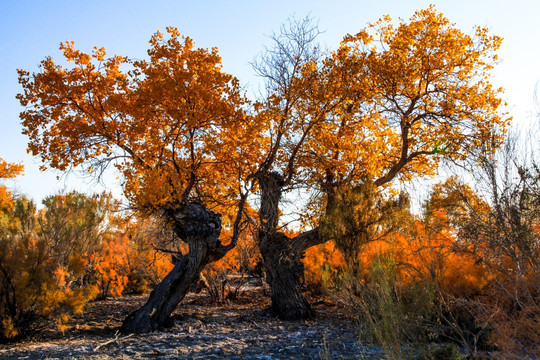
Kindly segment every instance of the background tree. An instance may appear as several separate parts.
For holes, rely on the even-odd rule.
[[[0,158],[0,180],[8,179],[13,178],[21,174],[24,168],[23,165],[10,163],[6,162],[4,159]],[[11,194],[8,190],[6,186],[2,184],[0,187],[0,208],[4,209],[8,207],[13,203]]]
[[[237,79],[221,70],[220,58],[216,49],[207,50],[195,48],[192,39],[182,37],[175,28],[167,28],[167,39],[159,31],[150,40],[149,59],[133,61],[121,56],[106,57],[105,49],[96,47],[90,55],[76,49],[71,41],[61,44],[65,59],[75,65],[68,69],[47,58],[41,64],[41,72],[32,74],[19,69],[19,80],[25,92],[17,96],[26,110],[21,113],[25,134],[29,136],[29,151],[40,156],[46,165],[61,170],[79,166],[99,176],[112,164],[120,174],[125,195],[135,210],[160,215],[180,239],[189,244],[189,251],[153,291],[146,305],[128,317],[123,324],[123,331],[142,332],[154,330],[162,326],[207,263],[221,258],[236,244],[247,194],[243,181],[253,162],[249,150],[258,137],[252,135],[252,123],[242,108],[247,104],[240,92]],[[209,209],[234,214],[228,225],[234,229],[229,244],[224,246],[218,238],[222,227],[221,215]]]
[[[501,144],[509,118],[501,110],[500,89],[494,89],[488,80],[501,40],[498,36],[490,36],[485,28],[476,28],[473,35],[468,35],[451,25],[445,17],[432,7],[416,12],[408,22],[401,21],[395,27],[388,16],[353,35],[347,35],[337,50],[324,58],[319,57],[313,42],[318,29],[305,20],[283,27],[281,34],[274,37],[275,45],[255,68],[267,81],[268,96],[259,106],[258,118],[267,126],[266,156],[255,175],[260,191],[260,246],[272,288],[273,311],[282,318],[303,318],[311,316],[312,312],[300,289],[301,259],[306,249],[325,241],[319,234],[316,222],[311,229],[289,239],[280,230],[280,201],[291,188],[300,184],[309,192],[321,194],[317,199],[322,213],[330,211],[334,205],[336,190],[344,184],[356,185],[369,178],[376,186],[388,187],[395,179],[405,181],[417,177],[435,174],[442,160],[463,161],[480,151],[490,154]]]
[[[372,182],[366,181],[351,188],[339,188],[336,193],[335,204],[321,220],[320,227],[321,236],[325,239],[332,239],[343,255],[347,263],[349,276],[358,277],[363,270],[360,259],[363,248],[371,242],[383,241],[399,231],[407,228],[412,219],[409,207],[409,198],[404,194],[388,199]]]

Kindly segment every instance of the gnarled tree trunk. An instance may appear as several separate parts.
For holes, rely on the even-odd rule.
[[[288,320],[307,319],[314,316],[314,312],[302,293],[301,288],[301,281],[303,277],[304,267],[301,261],[307,248],[320,243],[320,238],[316,229],[301,234],[291,239],[277,230],[279,213],[279,203],[284,183],[279,174],[271,172],[258,177],[261,193],[261,203],[259,212],[261,224],[259,231],[259,247],[264,260],[266,270],[267,280],[272,290],[272,312],[279,318]]]
[[[235,245],[231,243],[227,246],[222,246],[218,240],[221,230],[221,216],[207,209],[201,203],[189,203],[176,210],[169,210],[166,215],[173,223],[176,234],[189,244],[189,252],[181,258],[167,276],[152,291],[146,304],[131,314],[124,320],[121,330],[128,333],[141,333],[153,331],[165,327],[169,324],[170,315],[186,294],[193,283],[198,280],[200,273],[206,264],[217,260],[225,255],[227,251]]]
[[[303,277],[304,267],[301,259],[304,253],[299,253],[292,251],[291,244],[294,241],[282,233],[276,232],[269,234],[262,232],[259,233],[260,239],[260,248],[266,267],[267,281],[271,287],[272,291],[272,312],[281,319],[286,320],[307,319],[313,317],[314,313],[309,303],[302,294],[300,281]]]

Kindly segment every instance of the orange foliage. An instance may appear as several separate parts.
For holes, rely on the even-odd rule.
[[[93,273],[95,286],[97,287],[100,297],[104,298],[109,295],[116,297],[121,295],[128,281],[128,260],[131,255],[129,244],[129,238],[124,235],[116,236],[106,236],[101,244],[89,257],[89,263],[92,264],[90,268]]]
[[[170,272],[174,265],[170,254],[157,249],[160,248],[172,251],[185,251],[185,249],[176,247],[169,249],[167,244],[171,239],[163,239],[163,225],[151,217],[150,219],[136,219],[132,221],[126,221],[123,226],[123,237],[129,239],[126,246],[129,247],[125,251],[128,255],[126,259],[127,263],[127,277],[126,292],[145,293],[150,290]],[[179,239],[173,238],[175,245],[178,245]]]
[[[414,235],[406,235],[397,233],[390,235],[383,239],[370,242],[364,245],[358,255],[358,266],[361,271],[355,273],[363,281],[369,281],[369,273],[374,263],[382,256],[390,255],[398,266],[395,270],[399,280],[403,285],[426,281],[435,282],[441,290],[457,296],[466,296],[478,293],[492,278],[488,270],[476,263],[472,256],[457,249],[452,234],[438,234],[432,237],[426,234],[424,226],[421,222],[416,222],[414,226]],[[305,280],[307,285],[328,289],[336,285],[335,280],[347,270],[347,264],[343,256],[332,241],[309,249],[303,261],[306,269]]]
[[[128,260],[129,264],[128,283],[126,284],[127,290],[137,293],[147,293],[161,280],[171,271],[174,266],[173,262],[171,260],[171,256],[151,248],[141,249],[131,244],[132,251]]]
[[[20,164],[11,164],[0,158],[0,181],[4,179],[13,178],[17,176],[23,172],[24,166]],[[6,185],[0,185],[0,209],[7,209],[13,205],[13,201],[11,195],[11,193],[7,191]]]
[[[129,245],[130,247],[128,262],[129,266],[127,290],[137,293],[145,293],[149,291],[171,271],[174,266],[170,255],[159,251],[152,247],[152,240],[144,236],[137,236],[132,238]],[[133,230],[137,231],[137,227]]]
[[[404,264],[400,272],[402,282],[427,280],[437,286],[440,291],[458,296],[467,296],[476,294],[488,283],[491,277],[488,271],[477,263],[472,256],[459,250],[456,246],[456,239],[447,231],[435,234],[429,234],[422,222],[415,222],[414,227],[410,236],[399,234],[393,236],[390,243],[383,244],[375,251],[378,253],[386,251],[393,253],[400,264]]]
[[[346,262],[343,256],[332,241],[330,241],[320,245],[309,248],[306,252],[302,261],[305,267],[304,280],[306,285],[317,292],[327,293],[335,284],[336,278],[346,270]]]
[[[400,20],[396,24],[387,16],[352,35],[345,36],[338,49],[320,67],[308,62],[304,70],[305,79],[300,79],[297,86],[304,85],[309,97],[298,102],[303,119],[312,120],[308,127],[312,132],[306,141],[306,156],[298,167],[311,169],[309,182],[326,183],[330,174],[339,185],[339,180],[356,181],[366,177],[372,178],[377,185],[386,184],[398,176],[406,181],[417,176],[434,175],[441,159],[464,160],[476,148],[483,145],[485,153],[492,153],[501,145],[511,118],[500,109],[505,105],[500,96],[502,90],[493,88],[489,81],[490,73],[497,59],[496,53],[502,41],[501,37],[489,35],[487,28],[476,27],[471,36],[459,30],[433,6],[417,11],[408,21]],[[320,108],[329,112],[323,116],[318,113]]]
[[[246,100],[241,93],[238,80],[222,71],[221,60],[217,50],[196,48],[192,39],[182,36],[176,28],[168,27],[165,35],[158,31],[150,39],[149,60],[130,60],[126,57],[117,55],[107,58],[104,48],[95,48],[90,55],[75,48],[73,42],[62,43],[60,47],[66,60],[75,64],[70,67],[59,66],[50,57],[41,62],[41,72],[32,74],[24,70],[19,70],[19,80],[25,91],[17,97],[27,109],[21,113],[25,134],[29,136],[29,152],[39,156],[47,166],[63,170],[73,166],[84,165],[87,171],[98,173],[103,166],[114,165],[122,176],[125,195],[134,207],[147,210],[177,205],[196,192],[201,196],[211,194],[210,200],[220,198],[219,204],[235,203],[234,198],[243,181],[254,166],[250,149],[257,138],[254,133],[255,125],[243,110]]]
[[[38,231],[38,220],[43,221],[42,214],[38,213],[33,203],[24,198],[20,198],[16,200],[12,211],[1,212],[0,263],[0,317],[2,324],[0,339],[9,338],[32,331],[34,324],[32,320],[41,317],[52,317],[58,320],[59,326],[63,324],[70,314],[80,314],[88,300],[93,297],[92,292],[78,283],[82,276],[84,260],[79,255],[72,255],[67,263],[59,262],[48,239]]]

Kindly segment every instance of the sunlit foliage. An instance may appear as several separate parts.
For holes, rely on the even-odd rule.
[[[195,48],[193,40],[183,36],[174,28],[167,28],[167,37],[158,31],[150,40],[149,60],[131,60],[122,56],[107,57],[104,48],[95,48],[91,55],[75,49],[73,41],[62,43],[60,48],[71,67],[58,66],[50,57],[41,63],[41,72],[32,74],[24,70],[19,70],[19,79],[25,91],[17,97],[26,108],[21,114],[25,134],[29,136],[29,150],[35,155],[39,155],[47,166],[63,170],[83,164],[88,171],[98,174],[110,165],[114,165],[122,176],[125,195],[136,208],[150,210],[185,201],[189,196],[208,196],[212,199],[219,197],[224,205],[233,202],[239,186],[254,162],[249,148],[256,140],[249,118],[241,108],[247,103],[240,92],[238,81],[221,70],[221,60],[215,48],[208,50]]]
[[[38,210],[34,202],[24,197],[11,198],[13,206],[3,209],[0,214],[0,314],[2,324],[0,338],[4,339],[27,335],[38,329],[42,319],[54,318],[61,330],[66,330],[66,323],[73,314],[81,314],[86,304],[97,296],[120,295],[126,283],[128,273],[126,266],[129,245],[122,234],[121,221],[113,214],[116,204],[109,194],[89,196],[75,192],[47,197],[43,202],[44,209]]]
[[[463,161],[480,150],[487,155],[492,154],[502,143],[510,118],[503,108],[502,89],[495,89],[490,82],[490,73],[497,59],[497,51],[503,39],[489,34],[487,28],[476,27],[470,36],[458,29],[433,7],[416,12],[408,21],[393,22],[388,16],[343,39],[338,49],[325,58],[308,59],[292,83],[290,91],[281,95],[281,104],[293,94],[287,120],[281,115],[274,115],[273,120],[276,124],[286,126],[283,130],[285,139],[291,138],[291,145],[283,140],[284,164],[290,164],[288,156],[295,156],[297,176],[304,176],[307,183],[318,183],[323,190],[368,178],[372,178],[376,185],[386,184],[396,178],[408,180],[418,176],[433,175],[442,160]]]
[[[20,164],[15,164],[9,163],[4,160],[0,157],[0,181],[6,179],[13,178],[17,176],[23,172],[24,166]],[[11,197],[11,193],[8,191],[6,186],[2,184],[0,187],[0,209],[5,209],[13,205],[13,202]]]

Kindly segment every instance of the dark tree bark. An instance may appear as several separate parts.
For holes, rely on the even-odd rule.
[[[314,317],[314,312],[308,302],[302,294],[301,287],[301,280],[303,277],[304,267],[301,260],[303,253],[292,251],[291,245],[294,241],[278,231],[271,234],[259,232],[260,240],[260,249],[265,263],[266,269],[267,281],[271,287],[272,291],[272,303],[271,308],[273,314],[281,319],[286,320],[308,319]]]
[[[180,259],[169,274],[152,291],[146,304],[131,314],[124,321],[120,331],[127,333],[144,333],[160,329],[170,325],[170,315],[186,294],[193,283],[198,280],[200,273],[206,264],[217,260],[225,255],[236,243],[232,243],[223,247],[218,239],[221,231],[221,216],[209,210],[199,203],[189,203],[176,210],[168,210],[165,215],[173,224],[174,230],[179,237],[189,244],[189,252]]]
[[[284,183],[280,175],[274,172],[270,172],[258,177],[261,194],[261,201],[259,213],[261,224],[258,234],[259,238],[259,247],[264,260],[268,284],[272,290],[272,304],[271,308],[274,315],[285,320],[308,319],[314,316],[314,312],[308,302],[302,294],[301,287],[301,281],[303,277],[304,267],[301,261],[307,248],[316,244],[319,240],[318,232],[314,230],[303,233],[291,239],[277,230],[279,215],[279,203],[283,189]]]

